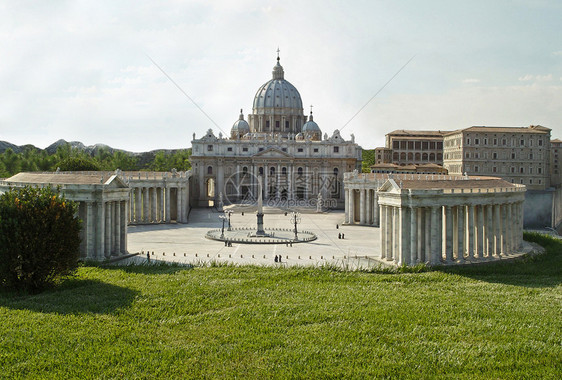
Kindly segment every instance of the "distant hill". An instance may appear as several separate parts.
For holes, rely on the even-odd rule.
[[[101,149],[104,149],[112,153],[116,151],[120,151],[130,155],[139,156],[152,156],[158,152],[163,151],[167,153],[174,153],[181,149],[158,149],[147,152],[132,152],[121,149],[114,148],[107,145],[98,143],[94,145],[86,146],[81,142],[77,141],[71,141],[69,142],[63,139],[60,139],[44,149],[38,148],[30,144],[20,146],[4,141],[0,141],[0,154],[1,154],[10,147],[15,153],[19,153],[29,148],[39,150],[37,151],[45,150],[47,153],[52,154],[56,153],[58,147],[68,144],[73,148],[83,151],[93,156]]]

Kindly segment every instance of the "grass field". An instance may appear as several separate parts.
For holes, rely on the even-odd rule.
[[[522,262],[463,268],[441,269],[420,273],[386,274],[335,271],[327,269],[232,267],[189,268],[175,266],[133,267],[82,267],[75,278],[63,282],[58,288],[36,295],[0,293],[0,378],[374,378],[562,378],[562,243],[548,238],[526,236],[548,247],[547,254]]]

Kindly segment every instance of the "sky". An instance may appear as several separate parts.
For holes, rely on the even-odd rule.
[[[396,129],[454,130],[475,125],[504,126],[542,125],[552,129],[552,137],[562,137],[562,3],[558,0],[470,0],[268,1],[264,0],[138,1],[0,1],[0,140],[44,148],[57,140],[80,141],[87,145],[101,143],[131,151],[189,148],[194,132],[198,138],[210,128],[227,136],[241,109],[250,114],[255,92],[270,79],[278,48],[286,78],[300,91],[306,115],[313,104],[315,122],[330,135],[337,128],[347,140],[352,135],[365,150],[384,145],[384,135]]]

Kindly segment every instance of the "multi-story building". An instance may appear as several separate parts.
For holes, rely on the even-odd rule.
[[[562,154],[562,140],[558,139],[550,140],[550,145],[551,183],[552,186],[559,186],[562,182],[562,173],[560,163],[560,154]]]
[[[283,203],[306,206],[308,201],[315,202],[320,194],[325,208],[344,208],[343,173],[361,169],[362,149],[353,139],[345,140],[337,129],[329,137],[327,133],[322,134],[320,127],[313,119],[311,111],[309,118],[304,115],[302,99],[297,89],[284,78],[284,71],[277,56],[277,63],[273,69],[273,78],[258,88],[253,103],[252,113],[248,115],[249,123],[245,121],[242,112],[230,131],[230,136],[215,135],[211,129],[203,136],[197,139],[193,135],[191,160],[192,166],[192,187],[191,196],[193,206],[206,206],[222,202],[229,203],[255,199],[261,186],[265,204],[284,206]]]
[[[443,165],[443,137],[448,131],[426,131],[404,130],[396,130],[386,135],[385,148],[376,148],[383,149],[381,157],[388,160],[390,148],[391,152],[390,161],[385,161],[377,162],[378,157],[377,150],[375,150],[376,158],[375,163],[392,163],[400,165],[433,163],[439,165]]]
[[[512,183],[523,184],[530,190],[543,190],[550,187],[550,129],[537,125],[526,127],[497,127],[475,126],[445,134],[443,143],[444,165],[450,174],[462,174],[500,177]]]

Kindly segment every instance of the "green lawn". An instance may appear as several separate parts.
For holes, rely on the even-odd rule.
[[[325,269],[233,267],[187,268],[175,266],[137,267],[81,267],[76,278],[66,281],[56,289],[37,295],[0,294],[0,378],[327,378],[517,378],[562,378],[562,243],[534,236],[548,246],[548,254],[524,262],[439,270],[421,273],[383,274],[359,272],[341,272]]]

